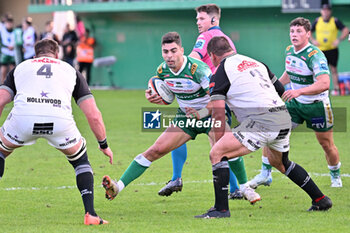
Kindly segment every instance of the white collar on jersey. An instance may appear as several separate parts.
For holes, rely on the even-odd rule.
[[[183,55],[184,61],[182,66],[177,73],[174,73],[172,69],[170,67],[169,69],[172,73],[173,75],[178,76],[184,69],[187,63],[187,58],[188,57],[184,56]]]
[[[293,48],[295,54],[299,54],[300,53],[304,50],[309,46],[311,45],[309,41],[308,44],[297,52],[296,53],[294,45]]]

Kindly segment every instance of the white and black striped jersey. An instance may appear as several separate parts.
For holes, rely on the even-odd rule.
[[[49,57],[41,57],[24,61],[8,73],[5,83],[0,86],[0,88],[8,90],[12,95],[14,102],[14,106],[11,112],[17,115],[46,116],[52,116],[62,118],[72,118],[71,96],[73,96],[78,105],[82,100],[93,97],[89,89],[85,78],[75,69],[65,62],[60,60]]]
[[[264,64],[244,55],[236,54],[225,58],[220,64],[211,79],[210,86],[210,90],[211,100],[224,100],[234,114],[239,122],[241,122],[248,117],[252,119],[260,120],[265,122],[276,123],[279,116],[273,117],[269,114],[268,118],[265,113],[280,112],[287,112],[286,107],[276,91],[270,76],[274,76]],[[290,117],[287,117],[286,121],[290,121]]]

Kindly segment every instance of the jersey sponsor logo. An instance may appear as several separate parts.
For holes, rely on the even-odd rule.
[[[287,46],[286,51],[289,51],[291,49],[292,45],[288,45],[290,46]]]
[[[205,40],[203,39],[198,39],[195,44],[194,49],[203,49],[203,48],[205,44]]]
[[[7,132],[7,136],[11,139],[19,144],[23,144],[25,142],[23,141],[18,139],[18,136],[16,135],[13,136],[8,133]]]
[[[77,140],[76,138],[71,139],[68,137],[69,138],[65,138],[65,142],[58,145],[62,147],[64,146],[68,146],[67,145],[75,143]]]
[[[326,125],[324,117],[313,117],[315,118],[311,118],[311,121],[312,127],[319,129],[322,129],[326,127]]]
[[[193,86],[193,85],[192,81],[176,81],[168,80],[164,80],[167,85],[172,88],[190,88],[190,89],[191,93],[193,90],[191,89]]]
[[[237,70],[241,72],[242,72],[250,68],[259,67],[259,66],[256,62],[243,60],[237,67]]]
[[[162,66],[160,65],[157,70],[157,71],[160,75],[162,72]]]
[[[59,99],[43,98],[31,97],[27,97],[27,103],[35,103],[52,104],[53,106],[54,107],[61,107],[61,100]]]
[[[211,94],[215,85],[215,82],[211,82],[209,85],[209,93]]]
[[[308,53],[312,51],[314,49],[310,47],[310,48],[307,49],[307,51]]]
[[[60,64],[60,63],[59,61],[44,57],[45,58],[40,58],[34,59],[30,62],[34,63],[51,63]]]
[[[194,75],[195,71],[196,72],[198,65],[195,63],[193,63],[190,70],[192,75]]]
[[[185,74],[184,76],[188,78],[193,79],[193,77],[189,75]]]
[[[289,65],[291,62],[291,58],[290,57],[286,57],[286,63]]]
[[[289,74],[290,80],[293,81],[301,83],[299,82],[303,83],[306,83],[307,82],[307,78],[300,77]]]
[[[316,50],[314,50],[308,54],[308,57],[310,57],[318,53],[318,51]]]
[[[259,146],[260,142],[258,141],[254,143],[252,140],[248,139],[247,142],[249,145],[250,145],[256,150],[260,149],[261,146]]]
[[[49,92],[42,91],[40,94],[41,96],[41,98],[33,97],[27,97],[27,103],[35,103],[52,104],[53,106],[54,107],[61,107],[61,102],[63,102],[59,99],[53,99],[48,97]]]
[[[52,122],[48,123],[34,123],[32,134],[35,135],[52,135],[53,133],[53,131],[54,123]]]

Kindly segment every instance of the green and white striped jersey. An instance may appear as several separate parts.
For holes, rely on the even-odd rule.
[[[212,74],[210,69],[207,64],[199,60],[190,57],[184,56],[184,61],[183,65],[179,71],[175,73],[167,66],[166,62],[161,63],[157,71],[157,76],[164,81],[175,95],[181,110],[185,112],[185,107],[191,107],[197,110],[204,108],[210,100],[210,96],[206,93],[209,89],[209,84],[210,78]]]
[[[294,46],[291,45],[287,47],[285,52],[286,56],[285,63],[285,69],[290,78],[291,84],[292,89],[298,89],[306,87],[311,85],[317,81],[316,77],[322,74],[330,74],[326,58],[322,51],[312,44],[308,43],[304,48],[295,53]],[[303,95],[296,98],[298,102],[306,104],[312,103],[317,100],[322,100],[328,97],[328,90],[319,94],[313,95]]]

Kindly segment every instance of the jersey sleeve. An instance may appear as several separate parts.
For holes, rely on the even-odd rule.
[[[337,18],[335,18],[335,22],[336,26],[340,31],[344,29],[342,28],[345,28],[345,25]]]
[[[228,77],[224,68],[224,60],[219,66],[217,69],[215,74],[213,74],[212,79],[211,77],[209,88],[210,86],[210,92],[211,100],[225,100],[226,98],[227,93],[231,85],[230,81],[229,81]]]
[[[312,23],[311,28],[311,32],[314,32],[316,29],[316,25],[318,21],[319,18],[316,18],[314,22]]]
[[[8,91],[10,94],[12,99],[13,99],[17,92],[14,80],[14,72],[15,68],[14,68],[7,74],[5,82],[0,87],[0,89],[4,89]]]
[[[162,63],[158,66],[156,73],[156,77],[157,75],[160,79],[164,80],[163,73],[163,67],[165,63],[164,62]]]
[[[313,70],[314,76],[316,77],[322,74],[330,74],[330,73],[326,57],[325,56],[321,51],[318,51],[318,52],[313,54],[311,57],[309,65],[311,66],[310,69]],[[316,51],[318,50],[314,50]]]
[[[93,96],[88,86],[87,82],[83,76],[79,71],[76,71],[76,84],[74,88],[73,93],[72,95],[78,105],[84,100],[89,98],[93,98]]]
[[[195,43],[193,50],[194,51],[198,53],[200,55],[201,59],[207,54],[207,46],[209,42],[209,40],[208,42],[204,35],[199,35]]]
[[[201,65],[202,64],[197,65],[199,66],[196,70],[197,75],[196,75],[201,86],[206,92],[209,91],[209,84],[212,74],[212,73],[209,67],[205,64]]]

